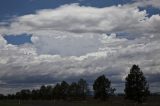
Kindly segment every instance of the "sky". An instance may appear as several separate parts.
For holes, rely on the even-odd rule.
[[[75,82],[81,78],[86,79],[90,86],[91,86],[94,80],[99,76],[103,74],[112,81],[112,87],[116,88],[118,93],[119,92],[123,93],[125,78],[129,72],[133,64],[138,64],[149,82],[151,92],[160,92],[160,0],[1,0],[0,3],[0,93],[6,94],[13,93],[22,89],[34,89],[39,87],[43,84],[48,85],[53,85],[64,80],[70,82]]]

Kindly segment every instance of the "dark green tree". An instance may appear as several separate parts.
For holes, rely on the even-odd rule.
[[[71,99],[75,99],[78,98],[79,93],[78,90],[78,84],[75,82],[73,82],[69,87],[69,93],[68,91],[69,96]]]
[[[31,98],[31,91],[28,89],[25,89],[21,90],[21,91],[16,93],[16,98],[18,99],[27,100]]]
[[[7,97],[7,99],[11,99],[11,100],[15,99],[15,95],[13,94],[8,94]]]
[[[109,93],[110,95],[112,91],[113,93],[113,89],[111,87],[111,82],[107,77],[106,79],[105,75],[101,75],[103,76],[99,76],[94,82],[93,87],[94,91],[94,95],[95,99],[105,100],[109,97]]]
[[[124,89],[126,99],[134,100],[136,102],[140,103],[144,101],[149,94],[150,93],[149,88],[149,86],[144,75],[143,76],[143,72],[140,69],[138,65],[133,65],[131,69],[130,68],[130,72],[126,78],[125,87],[125,91]]]
[[[47,100],[51,100],[52,98],[52,94],[53,90],[52,86],[48,85],[46,88],[46,98]]]
[[[32,99],[35,100],[40,99],[40,92],[39,94],[40,90],[39,89],[35,90],[34,88],[32,91],[32,95],[31,93],[32,97]]]
[[[39,94],[40,92],[40,98],[43,100],[45,100],[47,96],[46,86],[42,85],[40,88]]]
[[[6,99],[4,98],[6,97],[2,94],[0,94],[0,100]]]
[[[60,91],[61,95],[60,93],[62,99],[65,100],[67,99],[69,90],[69,84],[67,82],[63,81],[61,83],[61,89],[60,87],[61,93]]]
[[[88,84],[87,83],[84,79],[80,79],[78,82],[78,90],[79,96],[83,99],[85,99],[87,95],[89,92]]]
[[[54,88],[53,91],[53,99],[57,99],[57,100],[61,99],[61,85],[58,83],[57,83]]]

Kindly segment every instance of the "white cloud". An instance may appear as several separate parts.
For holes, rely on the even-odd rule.
[[[143,35],[147,29],[149,31],[146,33],[152,33],[152,29],[150,29],[150,26],[154,25],[154,23],[160,22],[158,21],[160,20],[156,20],[152,23],[149,21],[153,18],[147,18],[146,15],[147,17],[146,11],[139,11],[138,7],[130,5],[116,6],[107,7],[103,8],[90,7],[80,6],[77,4],[72,4],[70,5],[65,5],[55,9],[46,9],[38,11],[34,14],[31,14],[18,17],[13,20],[16,20],[12,22],[9,27],[0,27],[1,28],[0,33],[5,34],[20,34],[24,33],[33,34],[40,34],[41,36],[41,33],[46,34],[52,35],[56,31],[64,32],[81,33],[113,33],[119,32],[131,33],[133,37],[133,35],[138,33]],[[155,28],[154,30],[159,33],[159,29]],[[159,19],[159,16],[156,17]]]
[[[144,7],[145,6],[152,6],[158,8],[160,8],[160,0],[133,0],[136,1],[136,5]]]
[[[3,38],[0,34],[0,48],[2,48],[5,44],[6,46],[7,41],[4,39]]]
[[[53,32],[53,34],[51,35],[34,35],[31,39],[33,43],[33,44],[37,50],[38,54],[51,54],[55,55],[70,56],[78,56],[85,55],[85,54],[99,51],[99,50],[104,48],[107,44],[114,43],[118,43],[126,41],[126,39],[117,39],[114,34],[110,35],[102,34],[104,35],[98,34],[85,33],[81,34],[69,33],[70,32],[61,33],[63,32],[59,33]]]
[[[160,53],[160,38],[159,34],[160,20],[160,15],[154,15],[150,17],[146,17],[147,15],[145,11],[139,11],[137,7],[128,4],[123,6],[114,6],[103,8],[90,7],[80,6],[76,4],[65,5],[55,9],[40,10],[34,14],[32,14],[16,17],[12,23],[7,27],[2,25],[0,27],[0,48],[0,83],[2,82],[7,84],[20,83],[46,83],[44,82],[50,83],[63,80],[64,79],[72,81],[82,77],[87,79],[89,81],[93,80],[99,75],[104,74],[111,79],[114,84],[115,85],[123,82],[125,77],[128,73],[130,68],[133,64],[139,64],[147,77],[153,83],[157,82],[157,77],[155,80],[153,76],[160,73]],[[32,44],[26,44],[17,46],[6,43],[8,42],[2,37],[6,34],[24,34],[22,33],[32,34],[31,41],[32,39]],[[115,35],[118,31],[122,35]],[[113,33],[108,35],[104,33]]]
[[[158,45],[160,42],[160,40],[151,39],[145,38],[137,39],[133,40],[121,39],[114,37],[116,35],[108,36],[101,35],[97,36],[98,42],[102,44],[97,46],[100,48],[96,50],[89,53],[83,54],[82,52],[81,56],[71,55],[69,56],[65,55],[65,56],[57,54],[58,55],[41,54],[37,54],[36,49],[33,45],[16,46],[10,45],[10,46],[6,44],[5,48],[0,50],[0,58],[6,60],[5,64],[0,63],[0,76],[2,81],[8,84],[15,83],[44,83],[46,80],[49,83],[56,81],[67,80],[75,80],[82,77],[88,80],[93,80],[99,75],[103,74],[107,75],[115,85],[124,81],[125,76],[127,75],[132,64],[139,64],[142,69],[147,76],[154,75],[159,73],[159,66],[160,62],[159,57],[160,57],[159,53],[160,48]],[[53,41],[55,40],[54,39],[58,40],[62,38],[52,37]],[[62,37],[64,42],[69,38]],[[55,45],[55,42],[52,42],[49,46]],[[42,39],[44,38],[38,35],[38,39]],[[92,40],[94,41],[92,37],[91,38],[86,40]],[[77,42],[73,36],[73,41]],[[77,49],[73,47],[73,51]],[[86,37],[82,35],[83,39]],[[58,50],[61,51],[63,47]],[[86,51],[80,47],[82,50]],[[87,43],[84,44],[87,46]],[[73,42],[70,43],[69,46]],[[47,37],[50,39],[52,38]],[[43,42],[47,41],[44,40]],[[66,51],[62,52],[63,53]]]

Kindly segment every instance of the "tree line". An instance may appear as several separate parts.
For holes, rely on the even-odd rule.
[[[20,91],[15,94],[10,94],[6,96],[0,94],[0,99],[11,99],[30,100],[85,100],[90,94],[90,90],[86,80],[82,79],[81,79],[77,82],[73,82],[70,84],[65,81],[63,81],[60,83],[58,83],[54,86],[42,86],[38,89],[28,90],[30,89],[24,89]],[[141,103],[146,100],[150,93],[149,89],[149,85],[143,73],[139,67],[138,65],[133,65],[130,70],[130,72],[127,76],[125,80],[125,87],[124,91],[125,95],[125,99],[127,99],[132,100],[136,102]],[[93,93],[94,98],[100,100],[104,101],[108,99],[111,96],[113,96],[116,89],[111,87],[111,82],[105,75],[101,75],[95,80],[93,84],[93,88],[94,94]]]
[[[69,84],[65,81],[60,82],[62,83],[57,83],[54,87],[49,85],[47,86],[43,85],[38,89],[28,90],[30,89],[24,89],[19,92],[18,92],[15,94],[10,94],[6,96],[5,96],[1,94],[0,97],[2,99],[14,99],[31,100],[29,99],[36,100],[53,100],[51,99],[59,100],[76,99],[85,99],[89,92],[88,86],[87,82],[83,79],[81,79],[77,82],[73,82],[70,84]]]

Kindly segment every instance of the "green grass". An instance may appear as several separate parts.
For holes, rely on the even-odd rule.
[[[136,105],[133,103],[117,103],[101,102],[57,102],[55,103],[51,101],[22,101],[20,105],[18,102],[19,101],[1,101],[0,104],[0,106],[134,106]],[[136,106],[160,106],[160,104],[157,104],[152,103],[148,104],[137,104]]]
[[[73,101],[75,102],[71,102],[67,101],[69,102],[59,101],[55,101],[57,102],[51,101],[21,101],[20,105],[18,101],[1,101],[0,104],[0,106],[106,106],[106,104],[104,101],[103,103],[101,102],[102,103],[98,102],[94,103],[96,102],[92,103],[94,102],[81,102],[79,101],[80,102]]]
[[[55,101],[51,100],[45,101],[39,101],[41,100],[33,101],[32,100],[26,101],[21,101],[20,105],[19,103],[19,100],[0,100],[0,106],[160,106],[160,97],[150,97],[145,103],[141,104],[136,104],[136,105],[132,102],[131,101],[127,101],[120,97],[116,98],[114,97],[112,98],[108,101],[103,102],[92,100],[94,99],[90,99],[86,101]]]

